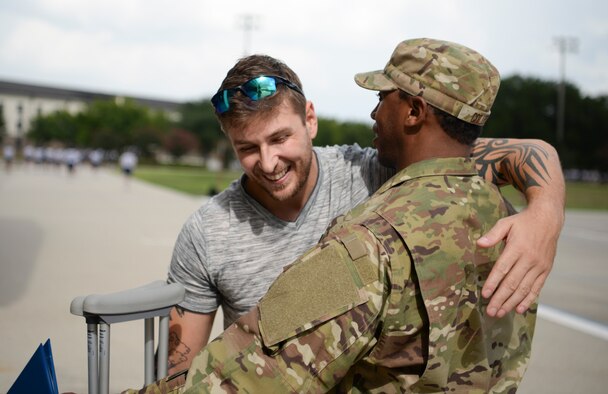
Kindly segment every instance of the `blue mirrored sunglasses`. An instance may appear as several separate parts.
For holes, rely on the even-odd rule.
[[[239,86],[218,91],[212,98],[211,101],[217,113],[222,114],[229,110],[230,106],[230,99],[239,91],[244,94],[252,100],[255,101],[274,95],[277,91],[277,84],[282,84],[304,96],[303,91],[296,85],[287,79],[277,76],[258,76],[246,82]]]

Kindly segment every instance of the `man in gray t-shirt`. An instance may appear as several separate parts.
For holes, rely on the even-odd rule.
[[[317,120],[313,104],[306,100],[298,76],[283,63],[269,56],[253,55],[242,59],[230,70],[212,101],[222,128],[229,138],[245,174],[194,213],[185,224],[176,243],[168,277],[169,282],[181,282],[186,288],[186,299],[171,312],[169,365],[171,373],[188,367],[193,357],[208,341],[216,310],[222,305],[227,326],[255,305],[284,267],[316,243],[332,219],[362,202],[393,174],[394,170],[383,167],[378,163],[374,149],[351,146],[312,148],[312,142],[317,132]],[[500,316],[514,308],[522,312],[535,300],[551,267],[563,218],[564,186],[558,159],[554,149],[541,141],[498,141],[479,139],[473,149],[481,175],[499,185],[509,180],[527,195],[528,209],[501,222],[479,242],[480,247],[491,246],[508,236],[508,245],[484,287],[484,296],[493,295],[488,308],[488,314]],[[529,161],[531,157],[541,159],[542,165]]]
[[[232,183],[230,187],[215,197],[193,214],[184,226],[175,247],[172,263],[169,272],[169,280],[183,283],[187,289],[186,300],[180,305],[187,310],[208,313],[216,310],[222,304],[225,327],[252,308],[264,294],[286,264],[293,261],[316,243],[332,218],[366,200],[393,172],[378,164],[375,150],[356,146],[314,148],[318,169],[318,179],[310,196],[296,219],[292,221],[281,219],[274,215],[247,193],[245,178]]]

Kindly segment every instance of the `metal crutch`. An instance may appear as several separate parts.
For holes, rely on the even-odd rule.
[[[101,295],[94,295],[76,297],[71,303],[70,310],[72,314],[85,317],[87,325],[88,373],[89,394],[107,394],[109,390],[110,334],[110,324],[134,320],[144,319],[145,377],[145,386],[166,376],[167,372],[169,314],[172,307],[183,300],[185,291],[182,285],[176,283],[168,284],[162,281],[157,281],[140,287],[120,292]],[[154,372],[154,319],[159,316],[159,336],[157,366],[157,377]]]

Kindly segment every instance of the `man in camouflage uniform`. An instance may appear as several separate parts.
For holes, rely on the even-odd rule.
[[[476,174],[475,164],[469,157],[471,145],[487,119],[499,86],[499,73],[482,55],[458,44],[430,39],[416,39],[400,42],[384,70],[356,75],[355,80],[361,87],[379,91],[379,103],[372,113],[380,162],[399,171],[366,202],[334,221],[318,244],[282,273],[255,309],[238,320],[197,355],[179,392],[253,392],[257,393],[316,392],[441,393],[445,392],[514,393],[528,364],[535,321],[535,307],[522,315],[512,312],[501,319],[488,317],[480,290],[501,249],[478,249],[474,241],[508,213],[498,189]],[[157,392],[157,386],[148,388],[148,392]]]

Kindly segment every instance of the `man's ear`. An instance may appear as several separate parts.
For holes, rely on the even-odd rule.
[[[428,105],[425,100],[421,97],[417,96],[409,96],[407,99],[410,109],[408,114],[405,120],[405,124],[411,127],[420,125],[426,118],[430,109]]]
[[[311,140],[315,138],[317,134],[318,128],[318,122],[314,107],[314,105],[311,101],[307,101],[306,105],[305,124],[307,130]]]

